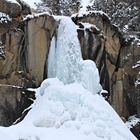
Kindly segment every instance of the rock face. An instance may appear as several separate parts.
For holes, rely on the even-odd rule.
[[[35,99],[34,94],[34,92],[28,91],[20,87],[9,85],[0,85],[0,125],[7,126],[14,124],[12,123],[14,122],[26,113],[28,112],[24,112],[23,114],[24,109],[31,105],[33,103],[31,99]]]
[[[104,89],[108,90],[110,94],[110,102],[111,104],[121,117],[127,118],[131,115],[135,114],[139,115],[139,90],[140,92],[138,85],[136,87],[136,82],[138,82],[139,76],[139,72],[140,68],[137,64],[139,63],[140,57],[140,48],[139,48],[133,44],[133,45],[126,43],[117,27],[111,24],[108,17],[104,13],[98,12],[88,12],[90,13],[82,16],[78,15],[72,18],[75,23],[79,25],[78,34],[78,35],[81,45],[82,54],[84,59],[90,59],[95,61],[99,70],[100,76],[100,81]]]
[[[28,38],[27,51],[28,55],[27,57],[28,69],[29,73],[33,76],[34,79],[36,79],[37,85],[41,83],[43,79],[47,77],[47,62],[48,52],[50,44],[51,39],[55,32],[56,28],[56,24],[54,20],[51,16],[41,16],[41,17],[31,20],[28,24],[27,34]]]
[[[56,22],[52,16],[44,14],[45,15],[37,15],[35,18],[32,14],[32,18],[27,18],[26,20],[22,20],[23,16],[26,16],[27,14],[31,14],[31,10],[29,6],[21,0],[15,0],[15,2],[6,0],[0,0],[0,85],[0,101],[0,125],[8,126],[12,124],[16,119],[22,115],[22,111],[32,103],[28,99],[29,95],[30,97],[29,91],[26,96],[27,91],[26,88],[31,87],[37,87],[47,76],[46,71],[47,73],[47,59],[50,42],[53,36],[57,26]]]
[[[51,39],[55,31],[56,25],[55,21],[52,16],[44,15],[37,18],[32,19],[28,19],[28,20],[21,23],[20,24],[19,29],[15,30],[12,29],[7,33],[1,36],[1,40],[2,42],[5,46],[5,56],[6,56],[5,60],[0,60],[0,82],[4,84],[9,84],[26,87],[38,86],[43,80],[44,78],[47,59],[47,55]]]
[[[29,87],[37,87],[47,76],[46,71],[47,73],[47,61],[48,51],[50,44],[51,39],[56,29],[56,23],[53,17],[48,15],[42,15],[37,17],[23,21],[19,21],[17,28],[8,28],[8,32],[1,33],[0,38],[1,45],[0,46],[2,50],[3,52],[4,50],[4,57],[1,56],[0,63],[0,82],[3,86],[0,86],[0,125],[2,125],[7,126],[12,124],[17,118],[21,116],[23,110],[28,107],[30,104],[27,97],[26,99],[22,93],[23,91],[22,86],[25,89]],[[16,88],[18,86],[22,87],[20,89]],[[10,85],[15,85],[16,87],[14,87]]]

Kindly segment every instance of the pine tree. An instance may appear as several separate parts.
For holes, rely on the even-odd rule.
[[[43,5],[50,8],[52,10],[53,14],[58,15],[64,15],[69,16],[74,13],[78,12],[79,0],[68,0],[70,1],[66,0],[41,0],[43,1]]]
[[[108,14],[112,22],[113,23],[120,27],[120,30],[121,28],[124,32],[128,27],[131,31],[132,30],[138,31],[140,27],[139,23],[140,17],[140,1],[138,0],[95,0],[94,4],[93,5],[88,7],[89,10],[99,10],[103,11]],[[126,26],[127,25],[129,26]]]

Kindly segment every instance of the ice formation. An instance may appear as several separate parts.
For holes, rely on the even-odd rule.
[[[77,82],[82,83],[84,87],[94,94],[101,91],[101,87],[99,83],[99,76],[98,71],[94,62],[90,60],[85,60],[85,62],[82,58],[80,46],[79,41],[77,37],[77,33],[75,24],[72,22],[70,18],[66,17],[60,20],[60,24],[58,29],[57,38],[54,37],[52,40],[50,50],[48,62],[48,77],[51,78],[57,77],[57,78],[65,84],[68,84],[73,82]]]

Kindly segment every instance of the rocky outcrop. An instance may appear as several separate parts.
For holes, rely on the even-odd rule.
[[[81,45],[82,54],[84,59],[90,59],[95,61],[99,70],[100,76],[100,81],[104,89],[108,90],[110,94],[110,102],[111,104],[121,117],[123,117],[127,119],[130,115],[135,114],[139,114],[139,96],[137,96],[139,92],[139,87],[135,84],[138,79],[139,73],[139,67],[134,68],[133,65],[137,63],[140,59],[139,53],[140,49],[136,46],[132,45],[126,42],[123,38],[121,33],[116,26],[112,25],[109,19],[105,13],[92,11],[87,14],[83,15],[78,15],[72,18],[75,23],[79,25],[78,34],[78,35]],[[133,107],[137,108],[136,111]]]

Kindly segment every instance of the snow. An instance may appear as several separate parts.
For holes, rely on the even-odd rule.
[[[83,10],[79,10],[79,12],[75,14],[74,14],[70,17],[79,17],[80,18],[85,16],[89,16],[93,14],[98,15],[104,16],[103,15],[107,17],[109,19],[110,19],[108,15],[102,11],[98,10],[100,11],[94,10],[88,10],[90,11],[86,10],[87,11]]]
[[[36,139],[44,140],[48,139],[49,140],[59,140],[57,139],[66,140],[64,139],[71,140],[78,140],[76,139],[85,140],[92,140],[90,139],[99,140],[118,140],[116,139],[123,140],[137,140],[126,127],[116,113],[106,101],[102,97],[97,94],[93,94],[84,88],[81,84],[77,83],[73,83],[65,85],[61,81],[56,78],[51,78],[44,81],[41,85],[36,91],[37,100],[35,102],[31,110],[22,122],[14,126],[7,128],[0,128],[0,138],[4,136],[4,140],[8,140],[13,138],[15,140],[23,139],[30,140],[38,140]]]
[[[138,87],[140,84],[140,78],[138,78],[135,82],[135,87]]]
[[[135,64],[137,65],[132,66],[132,68],[136,68],[140,66],[140,64]]]
[[[87,6],[90,4],[90,0],[81,0],[81,11],[86,11],[87,10]]]
[[[7,23],[12,20],[9,16],[10,15],[8,15],[4,13],[0,12],[0,23]]]
[[[99,75],[95,63],[90,60],[82,60],[80,47],[77,36],[77,31],[75,26],[71,19],[66,17],[59,19],[60,23],[57,34],[57,38],[54,37],[52,40],[51,45],[49,52],[48,67],[48,74],[49,78],[43,81],[41,85],[38,89],[33,89],[36,93],[36,99],[32,105],[32,109],[28,113],[22,122],[16,125],[11,126],[6,128],[0,126],[0,139],[7,140],[61,140],[127,140],[136,140],[136,139],[109,104],[105,101],[103,97],[97,93],[101,91],[101,87],[99,83]]]
[[[139,67],[140,65],[140,60],[138,61],[137,62],[134,66],[132,66],[133,69]]]
[[[44,15],[48,15],[47,16],[51,14],[48,12],[42,12],[44,13],[31,14],[29,14],[25,17],[24,17],[23,21],[30,20],[28,19],[33,19]]]
[[[79,23],[83,25],[85,29],[89,29],[89,30],[93,29],[97,29],[95,30],[100,31],[100,29],[95,25],[88,23],[83,23],[81,22]]]
[[[93,5],[95,1],[96,0],[81,0],[81,7],[80,12],[86,12],[87,11],[87,7]]]
[[[95,63],[93,61],[89,60],[85,60],[84,62],[83,60],[81,75],[81,80],[83,87],[84,87],[92,93],[94,94],[99,93],[101,92],[102,88],[100,84],[99,85],[100,78],[99,80],[99,75],[98,70]]]
[[[134,116],[130,116],[127,122],[125,123],[128,128],[130,129],[137,125],[139,122],[140,124],[140,118],[137,118],[135,114]]]
[[[85,27],[83,28],[89,29],[93,27],[97,27],[95,25],[88,23],[80,23]]]
[[[8,2],[14,3],[18,4],[19,3],[15,0],[5,0]]]

